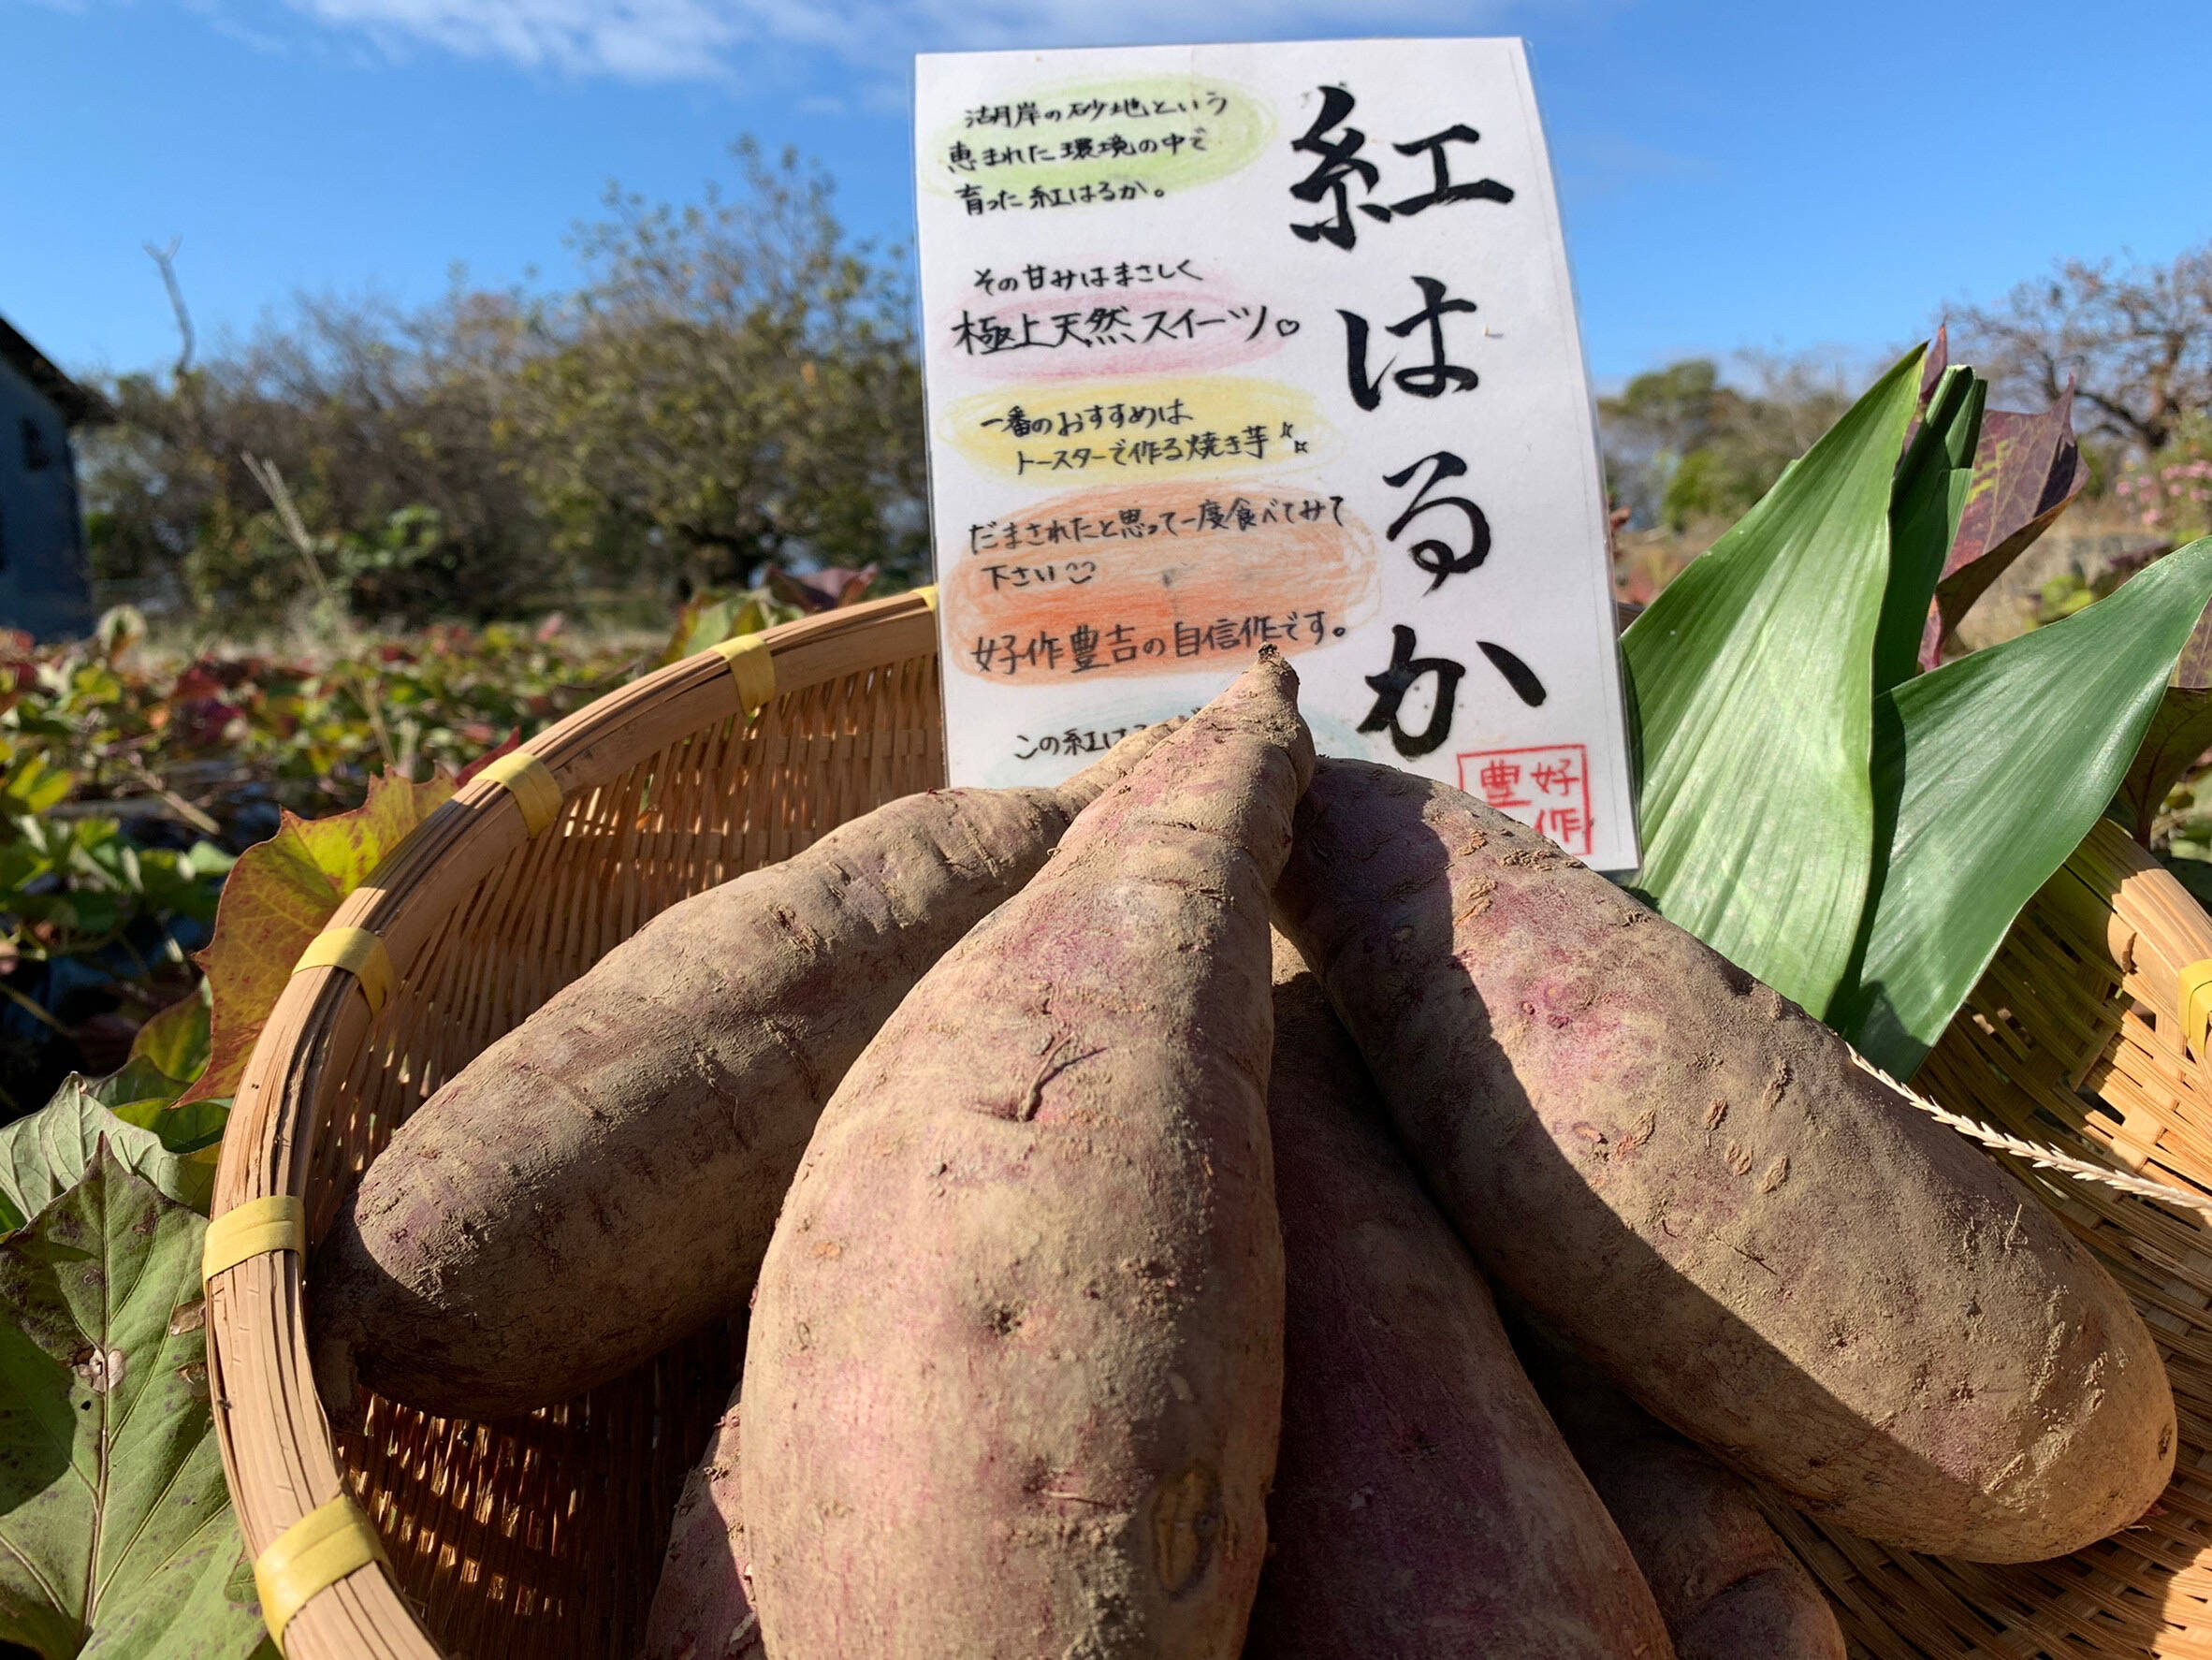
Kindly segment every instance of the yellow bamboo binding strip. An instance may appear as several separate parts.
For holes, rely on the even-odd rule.
[[[211,1220],[203,1240],[202,1283],[258,1255],[287,1250],[304,1255],[306,1244],[306,1214],[303,1201],[294,1196],[277,1195],[245,1201]]]
[[[2187,1046],[2202,1059],[2212,1058],[2212,1045],[2207,1044],[2207,1022],[2212,1019],[2212,957],[2192,963],[2180,971],[2178,985],[2178,999],[2183,1017],[2182,1034]]]
[[[367,1517],[350,1497],[341,1494],[287,1529],[255,1560],[255,1580],[264,1624],[282,1652],[283,1634],[295,1614],[311,1599],[357,1569],[386,1560],[381,1542]]]
[[[372,1018],[380,1014],[389,998],[397,977],[382,939],[369,930],[357,927],[330,928],[316,936],[293,968],[294,974],[318,967],[338,968],[353,975],[362,990]]]
[[[556,821],[562,805],[560,789],[548,769],[535,754],[518,749],[488,764],[478,776],[504,787],[520,807],[528,834],[533,837]]]
[[[723,658],[733,672],[744,714],[749,718],[776,696],[776,677],[773,653],[763,635],[751,633],[720,642],[709,648]]]
[[[915,595],[923,600],[928,610],[935,614],[939,607],[939,588],[933,584],[919,587],[912,590]]]

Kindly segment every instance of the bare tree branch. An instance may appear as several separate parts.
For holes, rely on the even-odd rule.
[[[195,335],[181,287],[174,270],[174,257],[181,245],[181,238],[173,237],[166,248],[157,248],[151,241],[143,244],[144,250],[156,265],[170,300],[181,338],[181,349],[173,370],[175,380],[181,384],[189,370],[195,348]]]
[[[2212,409],[2212,243],[2183,252],[2169,265],[2116,269],[2112,261],[2064,261],[2049,278],[2017,285],[2000,306],[1960,308],[1955,319],[1964,342],[1958,355],[1987,372],[1998,392],[2056,400],[2069,373],[2077,377],[2080,403],[2098,416],[2095,430],[2148,453],[2168,444],[2186,416]]]

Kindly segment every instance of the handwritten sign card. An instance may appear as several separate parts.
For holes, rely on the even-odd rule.
[[[1323,752],[1381,760],[1445,779],[1493,803],[1602,869],[1637,863],[1592,410],[1546,150],[1520,41],[1459,39],[929,55],[917,62],[917,166],[933,504],[951,772],[954,783],[1055,782],[1127,731],[1203,703],[1270,642],[1293,657],[1306,718]]]

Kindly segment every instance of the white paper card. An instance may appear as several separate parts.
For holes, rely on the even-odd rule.
[[[1272,642],[1293,657],[1304,714],[1323,752],[1390,762],[1482,795],[1601,869],[1637,864],[1594,416],[1548,159],[1521,42],[1459,38],[926,55],[917,65],[917,172],[933,511],[951,777],[954,783],[1053,783],[1085,764],[1125,731],[1202,704]]]

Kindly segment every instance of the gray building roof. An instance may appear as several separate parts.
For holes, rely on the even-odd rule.
[[[0,360],[14,368],[53,404],[70,427],[104,423],[114,419],[114,410],[101,395],[69,378],[4,318],[0,316]]]

